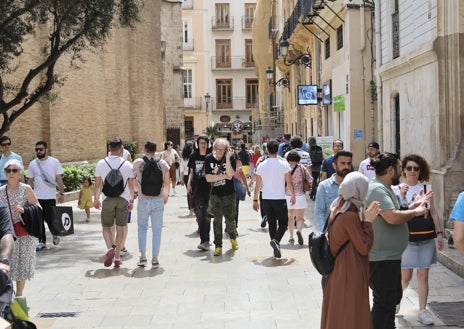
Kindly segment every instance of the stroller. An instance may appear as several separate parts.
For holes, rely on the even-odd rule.
[[[15,315],[11,309],[11,306],[14,301],[14,294],[13,283],[6,273],[0,270],[0,316],[6,320],[11,323],[11,329],[37,329],[36,325],[32,322],[18,319]]]

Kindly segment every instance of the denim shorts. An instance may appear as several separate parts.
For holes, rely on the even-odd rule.
[[[409,242],[407,247],[402,256],[401,265],[401,269],[423,269],[430,268],[433,263],[434,265],[437,261],[437,249],[435,239],[424,240],[426,241],[413,242]]]

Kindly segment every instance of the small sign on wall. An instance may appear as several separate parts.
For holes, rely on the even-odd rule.
[[[355,128],[354,131],[354,140],[362,140],[364,139],[363,134],[364,136],[363,132],[363,129],[357,128]]]

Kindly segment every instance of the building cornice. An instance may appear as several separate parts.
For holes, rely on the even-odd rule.
[[[379,67],[378,73],[381,77],[383,81],[389,80],[398,76],[400,76],[410,72],[418,68],[432,63],[437,61],[437,55],[433,47],[433,43],[429,43],[422,46],[415,51],[391,61]]]

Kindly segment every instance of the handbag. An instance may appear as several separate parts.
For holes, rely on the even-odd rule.
[[[330,251],[330,247],[327,235],[329,227],[332,226],[335,221],[340,213],[338,213],[330,225],[328,225],[329,217],[327,219],[322,232],[313,232],[309,234],[308,241],[309,252],[311,261],[313,265],[316,269],[321,275],[326,275],[330,274],[333,270],[335,265],[335,261],[338,256],[344,249],[348,244],[350,240],[345,241],[345,243],[341,245],[334,257]]]
[[[233,179],[234,183],[234,186],[236,194],[237,199],[241,201],[244,201],[246,197],[246,191],[245,187],[242,182],[238,179],[234,177]]]
[[[52,217],[51,221],[50,230],[53,235],[64,236],[70,235],[74,234],[73,218],[73,214],[72,207],[66,206],[51,206],[51,217]]]
[[[423,216],[417,216],[413,218],[407,222],[409,231],[409,242],[416,242],[423,241],[436,238],[435,224],[431,215],[430,210],[428,210],[427,217]],[[427,189],[425,183],[424,186],[424,192],[425,194]]]
[[[11,206],[8,194],[8,184],[5,189],[6,199],[7,199],[8,207],[12,224],[13,224],[14,231],[16,236],[19,237],[28,235],[28,232],[24,226],[23,222],[21,221],[14,223],[13,218],[14,218],[13,215],[11,208]]]
[[[302,172],[303,180],[303,190],[306,194],[306,192],[310,192],[312,189],[312,183],[313,179],[309,175],[303,168],[301,168]]]

